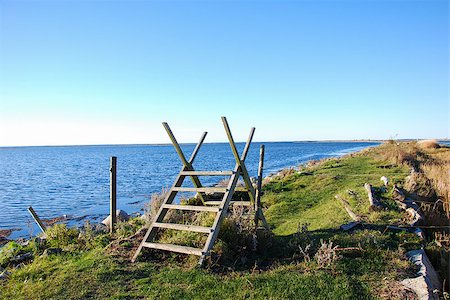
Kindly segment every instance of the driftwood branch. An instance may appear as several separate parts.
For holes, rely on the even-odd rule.
[[[414,226],[415,225],[422,221],[424,218],[423,214],[420,212],[420,208],[413,200],[409,199],[407,199],[405,194],[400,188],[395,185],[394,184],[393,190],[393,194],[395,198],[396,203],[399,208],[405,211],[409,214],[410,218],[409,224]]]
[[[376,197],[375,198],[374,191],[372,185],[371,185],[367,183],[366,182],[364,186],[368,194],[370,205],[369,209],[374,210],[378,210],[383,208],[383,206]]]
[[[355,214],[350,207],[350,204],[344,199],[338,195],[335,195],[335,198],[339,201],[340,201],[351,218],[355,221],[360,221],[360,217]]]
[[[392,193],[396,200],[403,201],[404,201],[406,197],[404,192],[396,185],[394,183],[393,187],[393,191]]]
[[[351,208],[349,203],[344,199],[338,195],[335,195],[335,198],[342,203],[342,204],[349,215],[354,221],[340,226],[341,230],[346,231],[347,231],[357,226],[361,223],[360,221],[360,217],[353,212]]]

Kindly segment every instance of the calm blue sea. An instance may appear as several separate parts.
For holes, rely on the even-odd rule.
[[[109,156],[118,156],[117,194],[118,198],[118,207],[130,213],[140,212],[152,193],[160,191],[164,187],[170,187],[181,167],[181,163],[172,145],[113,145],[106,146],[25,147],[10,147],[0,148],[0,229],[18,228],[11,237],[26,236],[37,229],[27,211],[27,207],[31,205],[41,218],[50,218],[64,215],[81,220],[87,219],[99,221],[109,213]],[[342,155],[379,144],[372,142],[276,142],[266,143],[264,176],[284,168],[297,165],[310,160]],[[196,170],[231,170],[234,166],[234,160],[229,145],[224,143],[203,144],[194,164]],[[246,163],[250,176],[256,176],[260,143],[252,143]],[[182,148],[188,158],[195,144],[183,144]],[[211,177],[202,177],[204,185],[212,184],[219,179]],[[239,142],[238,147],[241,152],[245,144]]]

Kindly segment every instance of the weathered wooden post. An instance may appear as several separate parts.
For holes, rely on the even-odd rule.
[[[112,233],[114,232],[114,228],[116,221],[116,186],[117,164],[117,157],[112,156],[110,160],[110,222],[110,232]]]
[[[258,227],[259,215],[260,203],[261,195],[263,171],[264,153],[264,145],[260,145],[260,155],[257,178],[257,182],[256,197],[254,205],[255,205],[254,210],[255,208],[255,226]]]
[[[45,226],[40,219],[32,207],[31,205],[29,208],[28,206],[28,210],[31,215],[35,221],[38,225],[42,232],[45,233],[46,228]]]

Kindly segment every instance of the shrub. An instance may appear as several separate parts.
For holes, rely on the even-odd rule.
[[[333,241],[325,242],[321,239],[320,241],[321,245],[314,257],[317,263],[319,268],[327,267],[339,258],[337,254],[337,250],[338,246],[333,246]]]
[[[54,247],[61,248],[66,247],[72,244],[76,244],[79,236],[79,231],[75,228],[69,228],[64,224],[57,224],[51,227],[48,227],[45,233],[47,237],[47,243],[50,247]]]

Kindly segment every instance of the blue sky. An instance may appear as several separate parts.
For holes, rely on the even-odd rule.
[[[348,139],[427,138],[449,138],[449,2],[433,0],[419,1],[152,1],[0,1],[0,145],[41,145],[169,142],[160,123],[167,120],[181,142],[195,142],[204,130],[211,132],[208,141],[226,141],[219,116],[226,115],[237,140],[245,140],[251,125],[257,128],[255,140],[266,141]]]

